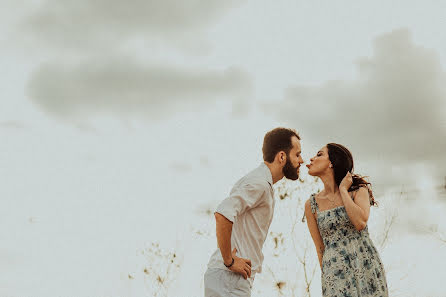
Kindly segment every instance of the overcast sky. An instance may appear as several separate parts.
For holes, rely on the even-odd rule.
[[[435,0],[409,4],[405,1],[375,1],[367,3],[352,1],[260,1],[103,1],[83,1],[51,0],[30,2],[4,0],[0,14],[0,59],[3,83],[0,89],[0,132],[3,140],[0,152],[1,231],[4,239],[0,252],[0,296],[130,296],[128,273],[137,269],[140,259],[135,255],[148,242],[159,241],[168,247],[175,247],[190,227],[200,221],[201,211],[214,206],[225,197],[236,180],[261,162],[261,146],[265,132],[279,125],[297,129],[301,134],[304,159],[308,161],[326,142],[338,142],[350,148],[355,159],[355,172],[370,176],[376,192],[381,195],[404,188],[417,190],[443,186],[445,182],[446,120],[446,37],[443,31],[445,5]],[[205,263],[212,250],[203,250]]]

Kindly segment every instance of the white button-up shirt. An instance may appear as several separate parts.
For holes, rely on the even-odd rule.
[[[252,287],[255,273],[260,273],[262,270],[262,264],[264,257],[262,252],[262,248],[267,236],[269,228],[273,218],[274,208],[275,203],[273,190],[272,186],[273,182],[271,173],[266,164],[262,162],[259,167],[250,172],[239,180],[232,189],[229,196],[220,203],[215,212],[217,212],[224,216],[233,223],[231,238],[231,252],[235,247],[237,250],[237,256],[251,260],[251,278],[248,278]],[[224,264],[218,245],[216,250],[212,255],[208,264],[208,268],[218,268],[228,270]]]

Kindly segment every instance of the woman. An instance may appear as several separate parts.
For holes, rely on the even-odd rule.
[[[345,296],[355,297],[374,296],[388,296],[388,291],[384,269],[377,251],[369,236],[367,225],[371,206],[376,204],[369,183],[360,176],[350,174],[353,170],[353,159],[349,150],[340,144],[329,143],[319,151],[307,166],[310,175],[320,177],[325,187],[320,193],[312,195],[305,205],[305,215],[307,219],[307,224],[316,248],[322,272],[322,292],[324,297]]]

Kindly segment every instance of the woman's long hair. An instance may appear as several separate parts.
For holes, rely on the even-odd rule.
[[[347,172],[352,172],[352,178],[353,182],[348,190],[349,192],[358,190],[360,187],[364,187],[368,190],[370,198],[370,205],[378,205],[374,198],[371,187],[371,183],[366,180],[366,177],[357,174],[353,174],[354,164],[352,155],[350,151],[345,147],[339,144],[333,143],[329,143],[325,146],[327,146],[329,158],[333,166],[334,176],[335,182],[339,187],[344,177],[346,176]]]

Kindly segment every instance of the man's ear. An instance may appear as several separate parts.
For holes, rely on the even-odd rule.
[[[285,152],[281,151],[282,152],[279,152],[278,156],[280,164],[281,163],[286,162],[286,156]]]

